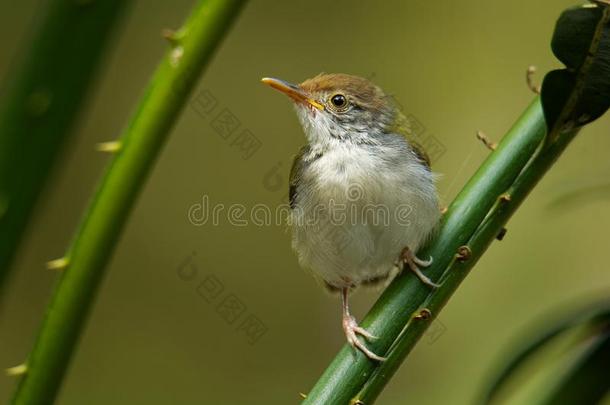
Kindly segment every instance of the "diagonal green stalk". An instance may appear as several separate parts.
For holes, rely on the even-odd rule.
[[[337,403],[370,404],[375,400],[430,324],[488,247],[501,232],[504,226],[530,192],[558,158],[578,132],[579,128],[562,132],[558,125],[553,131],[555,141],[544,143],[546,128],[540,102],[538,97],[470,180],[449,208],[436,238],[422,253],[423,258],[431,255],[436,260],[428,271],[433,279],[441,278],[442,286],[436,290],[430,290],[409,273],[402,274],[388,287],[363,321],[363,325],[380,339],[370,344],[377,353],[386,353],[387,361],[379,364],[370,363],[361,353],[355,353],[348,346],[344,347],[322,376],[304,402],[308,404]]]
[[[426,309],[431,316],[426,319],[412,319],[391,349],[388,361],[378,367],[355,397],[366,405],[374,401],[421,337],[434,318],[447,302],[473,267],[502,230],[504,226],[520,205],[569,144],[578,132],[577,129],[562,134],[556,138],[556,141],[543,147],[529,163],[515,181],[502,195],[478,228],[461,250],[465,255],[456,255],[446,272],[442,282],[442,287],[430,293],[426,299],[421,305],[422,309]]]
[[[607,24],[610,19],[610,7],[606,7],[586,43],[580,44],[584,59],[575,72],[574,86],[563,90],[570,92],[557,118],[548,130],[539,96],[503,139],[497,149],[490,155],[453,202],[442,222],[437,236],[420,255],[433,257],[436,261],[429,270],[432,279],[442,281],[441,287],[431,292],[411,274],[404,274],[398,277],[382,295],[364,320],[363,325],[381,339],[370,344],[374,352],[385,355],[388,360],[380,364],[374,364],[366,359],[362,353],[351,353],[347,346],[342,349],[314,387],[305,402],[310,404],[343,403],[370,404],[375,400],[429,325],[491,243],[501,234],[503,227],[543,176],[552,166],[578,132],[583,118],[579,103],[587,101],[589,111],[607,109],[607,99],[602,91],[593,99],[585,99],[589,76],[602,86],[606,77],[593,70],[600,64],[607,63],[608,48],[600,48],[607,31]],[[562,85],[545,80],[541,95],[555,94]],[[577,34],[583,30],[582,25],[572,21],[567,28]],[[557,27],[553,42],[556,48],[565,43],[565,38],[556,39]]]
[[[420,305],[428,319],[412,319],[395,342],[388,356],[389,360],[377,368],[355,397],[354,401],[367,404],[374,401],[420,338],[432,320],[442,308],[478,260],[501,231],[507,222],[532,190],[564,151],[577,134],[581,128],[574,120],[576,108],[582,98],[589,74],[596,59],[603,60],[608,50],[600,48],[601,40],[607,29],[607,24],[610,19],[610,7],[605,7],[589,42],[586,57],[576,73],[576,82],[556,121],[549,129],[542,146],[527,164],[517,178],[503,194],[497,196],[496,202],[464,246],[462,246],[444,274],[442,287],[430,293]],[[518,150],[498,150],[493,154],[504,153],[510,156],[523,152]],[[475,175],[491,175],[483,165]],[[544,127],[546,122],[541,115],[538,119]],[[545,83],[542,88],[543,96],[548,89]],[[456,201],[470,186],[472,179]]]
[[[32,37],[25,47],[27,51],[5,79],[2,102],[0,106],[0,291],[8,276],[10,265],[37,198],[63,145],[67,140],[81,109],[113,30],[130,1],[114,0],[91,2],[79,2],[71,0],[50,0],[45,6],[44,15]]]
[[[81,225],[65,258],[66,267],[53,296],[33,350],[27,361],[27,370],[18,387],[13,399],[14,404],[43,404],[52,403],[57,393],[82,330],[107,264],[117,243],[130,211],[167,137],[200,73],[210,60],[212,55],[244,4],[246,0],[200,0],[183,27],[174,34],[168,34],[172,48],[157,68],[133,117],[116,145],[119,149],[107,169]]]
[[[418,255],[422,257],[432,256],[435,262],[425,271],[433,279],[438,279],[454,261],[459,248],[467,243],[493,207],[498,205],[499,198],[513,183],[541,144],[546,134],[546,127],[539,99],[536,98],[501,141],[495,151],[490,155],[452,203],[443,219],[437,235],[425,250]],[[385,354],[414,315],[418,315],[422,306],[432,293],[437,294],[447,291],[449,285],[445,280],[442,287],[433,292],[409,272],[403,272],[387,288],[364,319],[361,325],[380,338],[368,344],[375,353]],[[304,404],[346,404],[355,397],[378,367],[393,367],[395,359],[389,354],[386,366],[372,362],[359,352],[355,352],[346,344],[318,381],[306,398]],[[418,324],[429,324],[416,319]],[[387,380],[391,374],[381,376]]]

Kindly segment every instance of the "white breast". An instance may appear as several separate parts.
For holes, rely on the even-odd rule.
[[[403,248],[407,246],[415,252],[432,230],[440,215],[432,173],[404,152],[397,153],[396,148],[362,147],[351,144],[338,144],[305,167],[299,186],[292,217],[293,231],[293,247],[297,251],[301,265],[311,269],[329,284],[338,287],[353,285],[388,274]]]

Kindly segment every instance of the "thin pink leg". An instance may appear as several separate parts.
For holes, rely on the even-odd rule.
[[[376,339],[377,337],[373,335],[363,328],[359,326],[356,320],[349,312],[348,297],[348,287],[344,287],[342,290],[342,299],[343,315],[342,324],[348,342],[352,347],[361,351],[370,359],[378,361],[385,361],[386,358],[377,355],[371,351],[358,339],[357,335],[360,335],[369,340]]]

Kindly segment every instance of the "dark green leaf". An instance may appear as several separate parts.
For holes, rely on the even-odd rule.
[[[558,19],[552,41],[552,49],[557,58],[566,65],[566,69],[552,71],[547,74],[543,82],[541,98],[545,115],[551,138],[556,137],[558,131],[564,127],[582,126],[600,117],[610,106],[610,13],[608,6],[599,4],[567,9]]]
[[[538,333],[534,333],[533,339],[531,331],[527,333],[526,342],[521,344],[521,348],[515,349],[510,359],[495,376],[487,388],[482,402],[486,404],[490,403],[504,386],[507,381],[529,360],[537,353],[542,350],[557,337],[570,330],[581,327],[585,325],[593,329],[606,328],[610,321],[610,302],[604,301],[592,305],[586,308],[581,308],[575,311],[571,311],[545,330]],[[572,370],[572,375],[577,380],[578,370]],[[547,319],[550,317],[546,316],[542,319]],[[582,364],[587,363],[584,360]]]
[[[569,68],[576,68],[581,66],[585,59],[595,32],[597,24],[601,18],[602,14],[602,8],[598,7],[573,7],[563,12],[557,21],[551,44],[552,50],[556,57]]]
[[[574,404],[581,405],[589,405],[599,404],[610,389],[610,378],[608,378],[608,364],[610,364],[610,335],[607,331],[594,338],[588,350],[584,351],[578,361],[575,365],[562,380],[557,390],[552,393],[543,403],[550,405],[560,403],[566,405]]]

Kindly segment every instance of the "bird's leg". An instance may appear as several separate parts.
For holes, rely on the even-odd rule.
[[[355,318],[349,313],[348,296],[349,287],[344,287],[342,290],[342,302],[343,314],[342,325],[348,342],[353,348],[358,349],[366,355],[369,359],[379,361],[385,361],[386,358],[377,355],[371,351],[358,339],[357,335],[360,335],[369,340],[378,338],[359,326]]]
[[[408,265],[411,271],[425,284],[429,286],[437,289],[440,285],[435,283],[430,280],[430,278],[423,274],[419,267],[428,267],[433,261],[432,257],[428,260],[422,260],[416,257],[409,247],[405,247],[402,251],[400,256],[404,269],[404,265]]]

